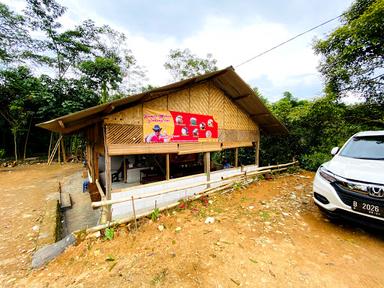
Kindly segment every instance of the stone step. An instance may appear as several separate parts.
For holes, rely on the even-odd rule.
[[[61,197],[60,206],[62,208],[68,208],[72,206],[71,198],[70,193],[61,193],[60,199]]]

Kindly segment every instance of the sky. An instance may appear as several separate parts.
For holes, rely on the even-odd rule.
[[[266,54],[246,64],[237,67],[237,65],[278,44],[300,33],[343,13],[352,4],[352,0],[270,0],[266,1],[258,0],[204,0],[156,0],[116,0],[112,1],[94,0],[58,0],[60,4],[68,8],[61,22],[69,29],[87,19],[92,19],[99,25],[107,24],[117,30],[125,33],[128,39],[128,47],[136,58],[139,65],[144,66],[147,72],[148,84],[160,86],[173,82],[171,76],[164,68],[170,49],[182,49],[189,48],[193,54],[204,57],[210,52],[217,61],[220,69],[233,66],[238,74],[252,87],[258,87],[259,91],[271,102],[278,100],[286,90],[299,99],[311,99],[322,95],[323,80],[317,69],[321,57],[314,54],[312,47],[314,39],[323,39],[341,23],[337,20],[333,21]],[[17,12],[24,8],[24,0],[0,0]]]

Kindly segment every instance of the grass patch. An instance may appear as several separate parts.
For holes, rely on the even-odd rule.
[[[260,211],[259,214],[260,218],[261,216],[262,221],[266,221],[270,220],[271,217],[270,212],[266,211]]]
[[[167,274],[168,274],[168,270],[169,269],[165,268],[154,276],[151,281],[151,285],[152,285],[156,286],[160,284],[164,281]]]

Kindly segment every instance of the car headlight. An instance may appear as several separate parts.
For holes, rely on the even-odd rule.
[[[336,181],[337,180],[334,176],[333,173],[332,173],[326,169],[322,166],[320,166],[319,171],[320,176],[324,179],[331,183]]]

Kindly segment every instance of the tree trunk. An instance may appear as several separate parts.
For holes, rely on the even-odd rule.
[[[28,141],[31,128],[32,121],[33,117],[31,117],[29,124],[29,125],[25,141],[24,145],[23,160],[27,159],[26,158],[26,154],[27,146]]]
[[[106,82],[103,82],[101,88],[101,94],[102,98],[101,96],[102,99],[101,100],[103,104],[106,103],[107,103],[108,94],[107,91],[107,87]]]

